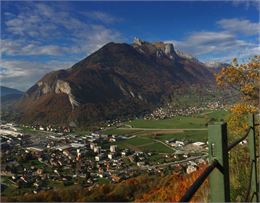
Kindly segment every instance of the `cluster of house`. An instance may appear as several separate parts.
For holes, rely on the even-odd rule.
[[[199,106],[192,106],[184,108],[176,108],[176,106],[168,104],[166,107],[160,107],[156,109],[151,113],[144,116],[144,119],[161,119],[170,118],[176,116],[187,116],[200,113],[206,110],[210,110],[225,109],[225,105],[223,104],[219,101],[215,102],[209,102]]]
[[[55,126],[57,127],[50,125],[45,126],[38,124],[34,125],[30,125],[32,126],[25,125],[22,125],[22,127],[31,129],[36,130],[51,132],[58,133],[68,133],[72,132],[72,128],[71,128],[67,126],[61,126],[59,127]]]
[[[144,155],[127,149],[119,149],[117,145],[113,144],[117,139],[125,139],[124,135],[118,137],[93,133],[85,136],[79,136],[72,134],[67,134],[62,136],[58,133],[39,135],[25,135],[21,133],[19,135],[9,132],[17,132],[17,129],[11,129],[3,126],[3,130],[8,130],[8,132],[3,131],[1,134],[1,176],[7,176],[10,182],[21,188],[31,188],[32,192],[36,193],[41,190],[53,188],[51,182],[61,182],[65,185],[72,184],[78,179],[82,179],[85,184],[90,185],[95,183],[101,178],[105,178],[112,181],[118,181],[140,174],[139,169],[135,167],[129,167],[128,160],[135,166],[144,159]]]
[[[151,153],[142,152],[118,147],[117,141],[125,139],[129,139],[125,136],[117,136],[93,133],[83,136],[70,133],[61,135],[60,133],[37,134],[37,137],[33,134],[24,134],[20,133],[17,127],[9,125],[1,127],[2,130],[8,130],[1,133],[1,176],[8,176],[8,181],[20,188],[24,188],[31,189],[31,192],[37,193],[38,191],[52,189],[55,184],[59,184],[68,185],[78,183],[88,186],[94,185],[102,179],[106,179],[107,181],[116,182],[145,173],[154,174],[160,173],[168,166],[173,164],[176,169],[178,168],[174,161],[191,157],[188,151],[192,151],[198,146],[204,146],[205,143],[192,143],[193,149],[185,149],[188,145],[182,141],[174,140],[167,140],[165,143],[179,151],[165,156],[165,163],[155,166],[155,163],[150,161]],[[198,162],[195,160],[191,162],[185,162],[180,164],[183,172],[190,173],[197,169]],[[18,133],[20,134],[11,134],[9,131]]]

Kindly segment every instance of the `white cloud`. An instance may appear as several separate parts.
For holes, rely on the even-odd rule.
[[[247,47],[251,44],[247,42],[242,40],[236,39],[236,37],[232,34],[225,32],[194,32],[185,39],[182,41],[173,41],[177,48],[184,51],[191,53],[193,55],[198,56],[203,54],[218,53],[222,53],[227,52],[238,49],[242,49]]]
[[[0,78],[2,85],[15,88],[22,90],[26,90],[41,78],[47,73],[51,71],[61,69],[65,69],[70,67],[77,61],[49,61],[44,63],[40,62],[27,61],[11,60],[1,60],[0,65],[1,70],[0,73]]]
[[[169,40],[175,44],[177,48],[183,51],[200,58],[204,59],[204,58],[225,61],[229,61],[235,57],[243,59],[248,58],[254,55],[260,55],[259,46],[256,41],[257,41],[256,35],[259,33],[260,29],[259,24],[250,21],[245,19],[241,20],[234,18],[232,19],[223,19],[216,22],[223,29],[220,31],[203,31],[190,33],[185,39],[179,41]],[[253,35],[251,41],[243,39],[243,35]],[[255,43],[254,40],[254,36],[255,38]]]
[[[222,19],[218,21],[217,20],[217,24],[221,26],[221,27],[227,31],[234,33],[240,33],[248,35],[257,35],[260,31],[260,25],[259,23],[255,23],[250,21],[246,19],[241,19],[233,18],[231,19]]]
[[[102,46],[107,43],[113,41],[117,42],[122,41],[122,37],[119,31],[114,30],[99,22],[112,23],[118,22],[117,19],[110,15],[96,11],[91,13],[96,20],[94,24],[84,18],[80,18],[71,11],[69,7],[63,2],[52,4],[46,4],[38,2],[22,2],[16,7],[17,11],[15,13],[11,10],[2,10],[3,14],[2,23],[4,24],[2,32],[1,45],[1,49],[2,59],[0,63],[0,79],[2,84],[11,87],[17,88],[23,90],[27,89],[47,73],[54,70],[61,69],[65,69],[70,67],[82,58],[88,55]],[[39,61],[29,61],[32,56],[37,57],[48,56],[50,59]],[[19,55],[19,59],[11,59]],[[60,61],[60,59],[65,60],[67,61]]]
[[[3,39],[2,41],[1,39],[1,47],[2,45],[1,53],[3,54],[17,56],[15,55],[25,56],[32,55],[30,56],[40,55],[44,55],[57,56],[66,53],[73,53],[75,50],[75,46],[74,49],[73,49],[69,47],[54,45],[43,45],[39,43],[36,41],[31,41],[30,44],[27,44],[27,41],[23,40],[7,40]]]
[[[119,32],[103,25],[90,23],[73,16],[72,12],[63,10],[62,4],[55,4],[56,7],[37,2],[31,3],[26,2],[22,8],[17,8],[20,10],[16,16],[10,12],[4,12],[7,17],[3,19],[5,26],[4,35],[3,39],[9,43],[3,42],[2,45],[3,49],[2,53],[13,55],[59,55],[73,52],[87,55],[96,50],[105,44],[111,41],[116,41],[114,42],[122,41],[122,37]],[[96,11],[92,13],[97,19],[106,18],[106,22],[115,22],[117,19],[110,15]],[[21,39],[23,39],[23,43],[21,43]]]

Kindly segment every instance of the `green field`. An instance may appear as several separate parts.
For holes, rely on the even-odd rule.
[[[160,120],[148,120],[138,119],[131,121],[127,122],[126,125],[130,125],[134,128],[149,128],[156,129],[154,128],[161,129],[169,129],[184,128],[182,129],[189,128],[203,128],[207,127],[207,124],[209,120],[214,118],[214,120],[219,121],[225,118],[227,114],[227,111],[221,110],[215,111],[217,110],[213,111],[208,111],[204,112],[201,114],[189,116],[177,116],[173,118],[166,119]]]
[[[220,110],[216,111],[214,111],[206,113],[207,114],[204,114],[209,116],[209,118],[213,118],[217,120],[218,121],[225,120],[228,114],[228,111]]]
[[[192,142],[201,141],[206,142],[207,140],[207,130],[191,131],[193,130],[187,130],[182,132],[169,134],[160,134],[152,135],[148,133],[147,134],[137,135],[133,138],[127,140],[119,141],[116,143],[122,148],[129,148],[135,150],[155,152],[162,153],[169,153],[173,152],[173,150],[161,143],[157,141],[160,141],[165,142],[166,140],[175,139],[181,141],[188,141]]]
[[[175,139],[183,141],[189,141],[193,142],[200,141],[207,141],[207,138],[208,134],[207,130],[194,131],[190,130],[186,130],[186,131],[179,133],[170,134],[166,134],[158,135],[157,138],[158,139],[163,141],[171,139]]]
[[[168,140],[173,139],[184,141],[193,142],[199,141],[206,142],[208,134],[207,129],[207,125],[209,122],[220,121],[224,119],[229,112],[222,110],[217,111],[206,111],[200,114],[191,116],[178,116],[173,118],[161,120],[148,120],[138,119],[125,123],[122,127],[118,128],[112,128],[103,132],[107,134],[122,135],[135,136],[133,138],[117,142],[118,146],[122,148],[129,148],[134,150],[155,152],[162,153],[170,153],[174,151],[158,141],[166,142],[164,141]]]
[[[206,123],[204,118],[194,117],[195,118],[191,117],[178,116],[173,118],[161,120],[147,120],[139,119],[132,121],[131,121],[126,124],[130,125],[134,128],[150,128],[155,129],[153,128],[162,129],[166,129],[185,128],[205,128],[205,125]]]
[[[214,111],[206,111],[200,114],[191,116],[177,116],[173,118],[166,119],[160,120],[150,120],[138,119],[124,123],[122,127],[118,128],[112,128],[102,131],[106,134],[111,134],[118,135],[122,134],[127,135],[135,135],[140,134],[141,136],[144,132],[143,128],[152,134],[155,131],[157,131],[161,129],[174,129],[184,129],[182,130],[189,129],[198,129],[202,128],[206,129],[207,127],[208,122],[220,121],[225,120],[226,116],[227,116],[228,112],[223,110],[216,110]]]
[[[136,136],[138,137],[130,138],[132,139],[117,142],[118,146],[121,148],[129,148],[133,150],[139,151],[150,152],[165,153],[169,153],[173,152],[173,150],[163,144],[158,142],[151,137],[147,136],[140,136],[142,137]]]
[[[151,139],[150,139],[147,137],[134,137],[136,138],[132,138],[128,140],[127,141],[128,144],[137,146],[141,145],[145,145],[151,143]]]
[[[166,153],[172,153],[175,151],[171,149],[160,143],[156,142],[152,143],[154,144],[143,146],[142,149],[143,151],[148,152]]]
[[[130,128],[128,129],[123,129],[113,128],[111,129],[110,129],[103,131],[105,134],[113,134],[118,135],[122,134],[126,135],[130,135],[138,133],[139,130],[134,130]]]

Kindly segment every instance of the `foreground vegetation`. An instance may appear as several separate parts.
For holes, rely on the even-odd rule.
[[[200,174],[205,166],[201,166],[200,170],[190,175],[183,176],[177,174],[167,175],[163,175],[163,173],[161,177],[150,175],[149,177],[148,175],[140,176],[126,180],[116,184],[98,184],[91,188],[85,188],[79,185],[72,186],[68,188],[64,189],[59,189],[48,191],[39,192],[38,194],[29,194],[22,196],[15,196],[6,198],[2,197],[1,201],[10,201],[14,202],[18,201],[27,202],[55,202],[59,201],[66,202],[91,202],[106,201],[110,202],[117,201],[131,201],[144,202],[153,201],[168,202],[172,201],[175,202],[179,200],[184,193],[193,182]],[[208,200],[201,197],[207,197],[208,190],[207,189],[207,181],[202,188],[198,192],[194,197],[193,200],[194,201],[206,202]]]

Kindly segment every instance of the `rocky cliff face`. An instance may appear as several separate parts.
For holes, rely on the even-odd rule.
[[[47,95],[51,93],[60,94],[62,93],[68,96],[69,101],[71,105],[72,109],[77,106],[79,106],[79,103],[76,99],[72,92],[72,89],[69,83],[65,81],[57,79],[53,81],[48,81],[40,80],[40,81],[36,83],[36,85],[27,92],[26,97],[32,96],[32,94],[35,101],[41,98],[42,96]],[[33,89],[35,90],[30,90]],[[32,91],[33,93],[30,92]]]
[[[76,64],[67,70],[55,71],[47,74],[26,92],[26,96],[16,105],[21,112],[20,121],[25,122],[61,124],[65,124],[71,121],[81,124],[97,121],[140,114],[145,111],[149,111],[159,104],[162,98],[172,93],[178,87],[194,84],[206,84],[213,83],[214,78],[211,71],[203,64],[198,61],[192,60],[181,56],[177,54],[172,44],[160,42],[150,43],[135,38],[132,45],[124,44],[109,43],[102,48]]]
[[[159,58],[163,57],[167,57],[170,59],[177,59],[177,55],[174,49],[174,48],[173,44],[169,43],[160,42],[150,43],[144,41],[139,39],[140,38],[134,38],[134,40],[132,46],[138,51],[144,54],[154,55],[158,57]]]

